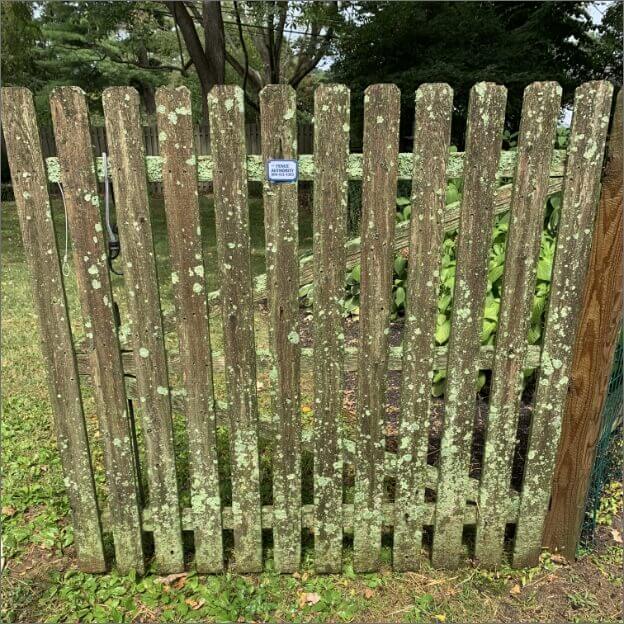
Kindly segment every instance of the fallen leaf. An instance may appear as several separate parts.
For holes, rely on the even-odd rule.
[[[444,614],[436,614],[432,617],[434,617],[434,619],[440,622],[445,622],[446,620],[446,615]]]
[[[15,508],[11,506],[3,506],[1,510],[2,515],[9,517],[13,516],[16,512]]]
[[[622,534],[621,533],[618,529],[612,528],[611,531],[612,539],[617,543],[622,544],[623,542]]]
[[[509,593],[512,595],[519,595],[521,592],[521,588],[519,584],[515,584],[511,589]]]
[[[179,579],[183,578],[187,576],[186,572],[182,573],[177,573],[155,578],[153,582],[165,585],[169,585],[175,581]]]
[[[374,593],[375,593],[373,589],[369,588],[365,588],[364,592],[364,596],[367,600],[373,597]]]
[[[203,598],[198,601],[190,598],[185,600],[185,602],[191,609],[196,610],[200,609],[205,603],[206,602]]]
[[[302,413],[308,413],[312,412],[312,408],[311,407],[307,405],[303,405],[301,408]]]
[[[311,605],[315,605],[319,602],[321,598],[319,594],[315,592],[301,592],[299,595],[299,604],[300,608]]]
[[[552,554],[550,558],[552,562],[558,565],[566,566],[569,563],[567,559],[563,556],[559,554]]]

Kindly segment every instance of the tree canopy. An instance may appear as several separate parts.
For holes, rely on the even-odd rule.
[[[508,88],[507,121],[509,129],[516,130],[519,123],[523,91],[526,85],[536,80],[555,80],[562,85],[565,103],[571,101],[575,87],[585,80],[603,77],[613,78],[622,74],[621,46],[621,4],[611,10],[620,16],[613,15],[608,28],[596,30],[587,11],[586,2],[373,2],[359,5],[358,18],[337,42],[337,59],[332,68],[333,79],[350,85],[352,91],[354,132],[361,135],[362,93],[367,85],[377,82],[395,82],[402,90],[402,137],[412,133],[414,91],[424,82],[447,82],[453,87],[455,98],[453,138],[461,144],[466,117],[469,89],[478,81],[491,81],[503,84]],[[615,51],[619,44],[619,61]]]
[[[250,117],[256,115],[259,91],[267,84],[281,82],[296,87],[304,117],[312,114],[312,86],[326,80],[345,82],[352,90],[352,126],[355,141],[361,140],[362,94],[367,85],[377,82],[394,82],[402,89],[402,137],[411,135],[414,90],[423,82],[448,82],[455,91],[454,141],[461,144],[469,90],[476,81],[489,80],[505,84],[508,89],[507,128],[517,130],[524,86],[535,80],[556,80],[563,86],[565,102],[570,102],[576,85],[588,79],[605,77],[621,83],[622,69],[622,3],[605,4],[603,22],[597,27],[588,16],[588,2],[377,2],[278,0],[251,1],[157,0],[86,2],[82,1],[2,2],[2,75],[4,84],[27,86],[34,91],[41,121],[49,121],[48,94],[57,85],[76,84],[88,93],[93,114],[101,113],[100,94],[106,86],[128,84],[138,89],[146,116],[155,113],[154,93],[156,86],[185,84],[192,90],[194,110],[201,112],[207,91],[216,83],[238,83],[245,89]]]

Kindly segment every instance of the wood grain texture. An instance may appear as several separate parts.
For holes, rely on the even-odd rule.
[[[522,488],[520,513],[516,533],[513,555],[513,565],[519,567],[535,566],[539,560],[545,516],[547,512],[566,396],[585,277],[600,186],[600,179],[613,90],[612,85],[605,81],[595,81],[579,86],[575,93],[575,101],[556,249],[553,267],[550,299],[545,323],[541,362]]]
[[[95,395],[109,495],[109,503],[114,510],[112,518],[116,565],[123,574],[133,570],[143,574],[144,568],[137,467],[135,460],[121,357],[113,310],[113,298],[93,158],[87,105],[84,92],[77,87],[64,87],[55,90],[50,100],[66,210],[71,235],[79,298],[93,356]]]
[[[415,95],[414,152],[414,167],[411,199],[412,203],[405,322],[403,338],[403,376],[401,390],[399,438],[397,456],[398,473],[396,493],[393,565],[397,571],[415,570],[420,564],[427,469],[427,458],[429,423],[432,404],[431,385],[436,349],[435,340],[442,247],[445,221],[446,163],[448,158],[453,100],[453,90],[446,84],[428,84],[420,86]]]
[[[400,92],[395,85],[381,84],[367,87],[364,97],[364,135],[363,152],[361,272],[359,338],[358,393],[354,506],[355,512],[354,541],[354,570],[361,572],[378,570],[381,547],[381,504],[383,496],[383,459],[385,440],[382,430],[385,418],[389,326],[392,294],[394,229],[396,218],[396,203],[399,139]]]
[[[146,179],[143,138],[141,132],[138,93],[133,88],[111,87],[103,92],[103,103],[115,197],[120,241],[124,259],[124,280],[128,296],[131,339],[134,351],[139,397],[138,410],[140,415],[145,446],[150,503],[155,512],[155,567],[162,573],[180,572],[184,566],[170,400],[166,358]]]
[[[298,204],[296,183],[270,183],[267,176],[263,184],[264,217],[266,241],[267,297],[269,312],[269,337],[273,362],[270,374],[273,399],[273,411],[277,429],[275,440],[273,464],[274,561],[276,570],[283,573],[292,573],[299,569],[301,550],[301,475],[300,444],[301,422],[299,385],[300,379],[298,240]],[[269,85],[260,92],[262,151],[264,162],[273,159],[297,159],[296,93],[289,85]]]
[[[101,572],[106,570],[102,541],[102,534],[94,482],[73,340],[50,206],[32,93],[24,88],[6,87],[1,89],[2,99],[1,116],[25,255],[31,277],[35,305],[37,309],[42,353],[45,362],[50,399],[66,489],[71,507],[75,541],[80,567],[86,571]]]
[[[197,185],[196,158],[194,149],[190,91],[184,87],[172,89],[162,87],[156,91],[157,116],[160,149],[164,164],[163,173],[163,185],[170,255],[172,288],[176,311],[180,366],[189,444],[191,495],[191,507],[196,519],[196,528],[194,534],[195,562],[198,572],[215,573],[223,570],[223,551],[214,399],[209,320],[204,274],[204,264]]]
[[[525,90],[518,143],[518,156],[505,257],[505,267],[498,326],[496,336],[496,351],[493,369],[481,481],[475,555],[481,564],[491,567],[500,563],[503,552],[506,518],[504,504],[510,485],[523,382],[523,366],[528,346],[527,337],[534,294],[548,183],[548,170],[553,148],[561,100],[561,87],[552,82],[530,84]]]
[[[344,85],[321,85],[315,92],[314,108],[315,120],[314,152],[317,165],[314,190],[313,209],[314,317],[314,529],[315,569],[322,573],[340,573],[342,568],[342,549],[343,527],[342,519],[343,481],[342,418],[344,349],[344,332],[342,314],[342,303],[345,293],[345,253],[347,201],[347,160],[349,148],[349,126],[350,112],[349,91]]]
[[[623,94],[621,90],[618,95],[608,143],[600,199],[592,241],[591,251],[570,375],[570,380],[553,483],[551,504],[544,530],[543,545],[553,551],[560,551],[571,560],[575,555],[583,520],[588,488],[594,462],[596,445],[601,428],[603,407],[608,387],[616,344],[622,321],[623,245],[622,209],[624,184],[622,171],[624,166],[622,126]]]
[[[492,236],[494,193],[496,186],[496,170],[500,155],[506,98],[506,88],[490,83],[479,83],[471,89],[468,116],[464,186],[456,251],[457,261],[449,346],[449,355],[444,424],[440,455],[440,468],[432,556],[434,567],[457,568],[461,551],[466,482],[468,478],[470,453],[476,402],[476,389],[482,320],[487,284],[488,259]]]
[[[237,86],[215,86],[208,96],[208,104],[214,162],[214,194],[218,259],[222,298],[223,335],[225,352],[225,373],[230,419],[230,438],[234,527],[234,567],[237,572],[260,572],[262,568],[262,538],[260,516],[259,466],[257,429],[258,421],[253,303],[250,261],[250,247],[247,181],[245,166],[245,144],[243,91]]]

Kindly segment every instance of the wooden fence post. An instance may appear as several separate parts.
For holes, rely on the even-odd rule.
[[[269,336],[273,366],[271,370],[273,407],[277,430],[273,467],[273,495],[274,521],[273,532],[275,568],[280,572],[294,572],[299,568],[301,544],[301,500],[300,443],[301,425],[299,384],[300,378],[298,242],[297,183],[277,184],[266,179],[263,185],[264,213],[266,240],[267,298],[269,310]],[[273,159],[297,159],[296,97],[294,89],[286,85],[268,85],[260,94],[262,149],[264,162]]]
[[[79,563],[82,571],[101,572],[106,570],[99,513],[94,482],[71,327],[50,206],[32,93],[27,88],[2,88],[2,124],[6,131],[5,135],[25,255],[31,276],[34,299],[38,314],[42,353],[46,368],[50,399],[67,493],[70,501]]]
[[[551,291],[544,331],[541,361],[525,465],[513,557],[513,567],[529,567],[538,563],[561,429],[562,416],[568,387],[573,345],[577,330],[583,288],[587,267],[600,184],[600,176],[613,89],[611,84],[604,80],[582,84],[576,91],[570,143],[569,157],[567,162],[557,243],[552,272]]]
[[[600,201],[593,235],[591,252],[571,370],[567,401],[563,419],[561,439],[553,484],[551,506],[544,529],[543,545],[551,550],[557,550],[569,558],[574,557],[580,534],[589,482],[594,461],[597,438],[600,432],[602,409],[606,395],[613,356],[622,319],[622,286],[623,274],[622,255],[623,149],[622,116],[623,92],[619,91],[607,151]]]

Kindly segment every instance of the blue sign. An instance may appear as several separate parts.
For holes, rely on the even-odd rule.
[[[297,181],[298,177],[298,162],[295,160],[280,160],[276,159],[267,161],[267,179],[273,183],[292,183]]]

